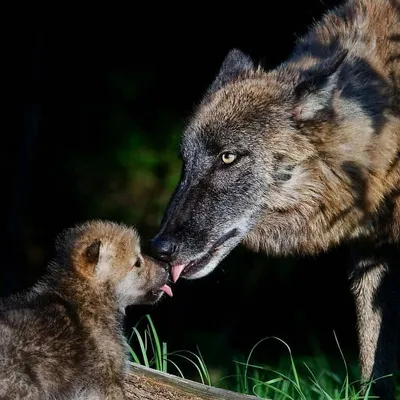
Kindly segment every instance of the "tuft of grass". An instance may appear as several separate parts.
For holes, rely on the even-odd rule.
[[[246,361],[234,360],[236,368],[236,374],[221,379],[233,378],[232,385],[237,392],[256,396],[260,398],[276,400],[367,400],[377,398],[370,395],[373,383],[380,379],[385,379],[392,375],[385,376],[364,384],[357,380],[351,381],[347,364],[336,338],[344,366],[344,378],[328,369],[329,364],[325,357],[306,359],[299,359],[295,362],[288,344],[276,337],[268,337],[261,340],[252,348]],[[255,365],[250,363],[251,356],[258,345],[268,339],[274,339],[285,345],[288,352],[288,358],[282,358],[277,367]],[[317,375],[314,371],[319,371]]]
[[[184,378],[182,371],[177,362],[173,361],[171,357],[186,361],[196,369],[199,375],[201,383],[212,386],[211,379],[206,364],[198,348],[198,354],[188,350],[183,350],[171,352],[167,352],[167,343],[161,341],[150,315],[146,314],[145,318],[148,322],[143,334],[140,333],[138,327],[143,319],[139,320],[135,327],[132,328],[132,332],[128,339],[128,348],[130,352],[132,362],[164,372],[170,372],[168,369],[168,363],[170,363],[181,377]],[[131,344],[135,337],[137,341],[136,346],[138,349],[136,352]]]
[[[218,382],[212,383],[208,369],[199,349],[197,354],[187,350],[167,352],[167,343],[161,341],[150,316],[146,314],[147,325],[143,333],[139,331],[138,327],[142,320],[134,327],[128,340],[128,344],[131,356],[133,362],[161,371],[179,375],[184,378],[180,364],[177,360],[183,361],[194,367],[200,378],[201,383],[228,389],[239,393],[253,395],[259,398],[274,400],[369,400],[377,398],[370,394],[373,384],[379,379],[386,379],[392,375],[384,376],[362,385],[359,380],[352,380],[351,376],[357,376],[356,367],[353,372],[349,370],[346,360],[335,335],[335,339],[340,353],[340,358],[344,368],[342,374],[333,372],[334,369],[326,356],[321,355],[317,357],[299,357],[295,360],[288,344],[276,337],[267,337],[262,339],[253,346],[246,360],[238,359],[233,360],[235,373],[221,378]],[[257,365],[250,362],[257,347],[263,342],[270,339],[276,340],[285,346],[288,356],[281,358],[279,363],[275,367],[268,365]],[[136,338],[135,351],[130,344]],[[172,372],[167,369],[170,363],[174,368]]]

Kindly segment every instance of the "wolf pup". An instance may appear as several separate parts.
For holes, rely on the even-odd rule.
[[[217,74],[185,128],[181,143],[182,171],[180,181],[169,203],[158,233],[151,242],[155,257],[171,263],[173,278],[197,279],[209,274],[240,242],[256,251],[263,251],[274,256],[318,254],[340,244],[350,244],[352,251],[351,289],[354,295],[357,313],[362,379],[376,378],[395,372],[396,344],[400,319],[400,257],[399,253],[400,227],[400,0],[349,0],[324,15],[297,44],[291,56],[275,69],[266,70],[236,48],[228,53]],[[395,399],[392,381],[386,378],[375,382],[376,393],[387,399]]]
[[[15,295],[2,301],[0,307],[0,399],[27,400],[68,399],[124,399],[123,380],[127,365],[126,343],[122,331],[122,325],[125,308],[130,305],[156,303],[164,293],[173,294],[167,283],[169,275],[163,264],[141,253],[140,239],[135,229],[109,221],[90,221],[64,231],[56,239],[56,257],[49,265],[47,273],[35,286],[24,294]]]

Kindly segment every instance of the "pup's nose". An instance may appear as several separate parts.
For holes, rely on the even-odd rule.
[[[178,252],[178,247],[176,243],[168,237],[163,236],[153,238],[150,242],[151,251],[154,257],[165,262],[171,262],[175,259]]]

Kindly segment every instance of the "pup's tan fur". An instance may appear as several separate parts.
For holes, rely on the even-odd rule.
[[[90,221],[63,232],[57,239],[57,256],[50,264],[47,274],[27,293],[16,295],[2,301],[0,311],[0,398],[18,400],[75,399],[124,399],[123,382],[128,354],[121,326],[125,309],[129,305],[157,302],[163,293],[160,289],[167,281],[168,273],[162,264],[141,253],[139,236],[135,229],[108,221]]]

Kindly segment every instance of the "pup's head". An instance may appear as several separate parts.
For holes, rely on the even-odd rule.
[[[336,212],[339,219],[343,208],[354,202],[350,172],[344,170],[343,165],[358,165],[362,148],[356,146],[357,135],[351,129],[363,130],[364,137],[369,128],[361,125],[354,127],[359,108],[353,104],[347,108],[345,99],[336,102],[341,90],[338,84],[338,74],[348,52],[340,50],[325,60],[307,59],[300,65],[285,65],[268,72],[256,66],[248,55],[234,49],[226,57],[217,76],[184,131],[181,142],[182,171],[180,181],[164,215],[159,232],[152,240],[152,248],[156,257],[171,263],[173,280],[180,278],[195,279],[209,274],[235,246],[250,237],[253,244],[264,239],[264,246],[268,251],[280,254],[299,250],[304,243],[311,243],[312,237],[306,237],[310,220],[319,212]],[[323,202],[327,200],[326,182],[333,185],[340,181],[341,192],[330,190],[335,196],[335,203],[324,208]],[[334,176],[332,170],[343,171],[343,177]],[[326,241],[340,237],[343,232],[338,232]],[[321,224],[323,233],[329,229]],[[260,229],[264,230],[262,236],[256,232]],[[346,127],[340,132],[341,124]]]
[[[58,255],[63,261],[99,290],[110,289],[115,293],[119,306],[124,308],[130,305],[145,304],[152,304],[158,301],[165,292],[172,297],[172,292],[167,283],[169,275],[165,264],[141,253],[140,242],[140,237],[134,228],[108,221],[89,221],[66,230],[57,237],[56,244]]]

